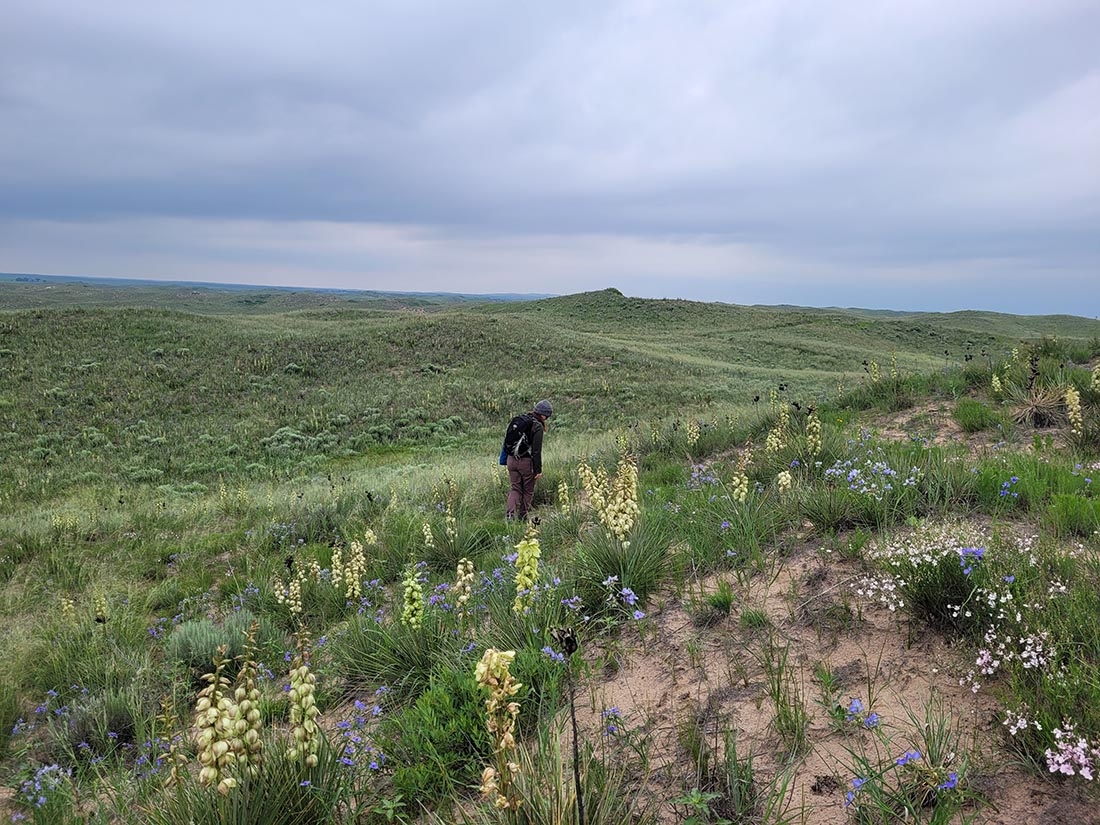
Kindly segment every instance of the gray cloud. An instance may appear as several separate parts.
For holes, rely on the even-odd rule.
[[[866,305],[917,308],[921,284],[950,274],[943,307],[1035,308],[1036,303],[1010,286],[1039,271],[1062,299],[1050,305],[1088,315],[1100,310],[1068,292],[1100,275],[1100,8],[1094,2],[842,3],[633,2],[518,6],[501,2],[328,4],[72,2],[11,3],[0,37],[0,269],[225,280],[282,277],[343,286],[391,272],[407,288],[496,291],[520,268],[536,269],[560,291],[607,286],[733,302],[751,281],[759,302],[826,303],[848,281],[858,282]],[[134,227],[156,228],[148,244],[132,237]],[[217,237],[236,237],[231,252]]]

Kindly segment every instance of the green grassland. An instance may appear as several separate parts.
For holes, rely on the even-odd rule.
[[[799,822],[790,782],[813,749],[805,679],[829,686],[829,674],[786,658],[793,638],[746,600],[761,581],[773,581],[805,536],[862,575],[898,574],[910,624],[970,651],[994,628],[1010,641],[1043,631],[1059,650],[1057,683],[1038,680],[1022,658],[1003,655],[999,689],[1005,707],[1043,722],[1000,747],[1041,774],[1061,715],[1073,715],[1080,735],[1100,749],[1100,651],[1090,635],[1100,574],[1100,502],[1091,479],[1100,453],[1100,322],[1071,316],[893,313],[635,299],[611,290],[535,300],[477,301],[455,297],[0,281],[0,757],[0,777],[13,791],[0,808],[39,822],[570,822],[571,755],[559,752],[557,733],[567,696],[563,661],[546,654],[552,629],[576,622],[567,604],[583,605],[583,650],[567,660],[583,694],[647,647],[662,611],[687,610],[701,635],[756,652],[761,666],[737,688],[774,712],[772,745],[749,752],[680,734],[678,763],[690,768],[651,784],[650,755],[638,739],[595,740],[581,755],[592,823],[679,821]],[[869,781],[857,821],[957,821],[985,809],[978,768],[927,753],[919,771],[890,767],[910,729],[864,726],[865,715],[838,713],[834,699],[820,703],[857,776]],[[196,701],[222,644],[228,682],[265,672],[254,701],[268,755],[259,774],[219,762],[224,794],[198,781]],[[524,560],[501,562],[525,530],[503,520],[504,477],[495,460],[506,421],[544,396],[555,402],[538,496],[542,558],[529,593],[515,591]],[[474,788],[500,746],[487,732],[473,667],[487,647],[513,651],[521,682],[516,785],[530,812],[479,806]],[[302,722],[283,692],[289,659],[305,652],[326,726],[315,766],[284,744]],[[892,557],[881,549],[960,517],[994,526],[981,547]],[[624,481],[640,510],[619,536],[592,505],[582,461]],[[868,429],[871,421],[923,408],[952,419],[963,436],[933,444],[928,432],[889,442]],[[1016,605],[1046,603],[1058,581],[1067,598],[1013,622],[976,603],[1011,580]],[[476,619],[461,618],[450,600],[461,558],[474,564]],[[858,635],[864,609],[850,595],[820,622]],[[368,547],[353,596],[343,572],[355,545]],[[1019,548],[1008,535],[1025,526],[1043,538]],[[374,750],[339,750],[349,729]],[[378,706],[379,722],[348,710],[354,701]],[[717,576],[722,586],[704,600],[692,595]],[[174,762],[182,778],[166,790],[163,779]],[[416,593],[433,595],[414,623]],[[246,650],[243,631],[255,620],[254,646]],[[720,624],[741,605],[740,627]]]
[[[8,460],[0,488],[0,506],[29,497],[42,502],[78,487],[148,482],[172,486],[277,477],[381,455],[470,449],[490,451],[503,417],[545,395],[559,402],[556,424],[566,434],[605,432],[643,420],[672,418],[710,407],[748,406],[779,384],[792,399],[822,398],[864,377],[866,360],[913,374],[1002,357],[1021,341],[1056,334],[1086,350],[1100,323],[1074,318],[1024,318],[982,313],[908,316],[874,320],[836,311],[786,310],[626,298],[613,291],[528,302],[440,305],[427,316],[406,304],[396,310],[329,308],[329,295],[319,294],[318,307],[264,312],[254,302],[243,315],[175,310],[176,290],[163,286],[157,307],[34,309],[0,314],[0,409],[6,423],[0,436]],[[54,303],[81,303],[85,288],[54,286]],[[235,307],[253,293],[224,292],[225,303]],[[145,287],[137,300],[149,304],[157,289]],[[309,293],[293,293],[296,306],[306,304]]]

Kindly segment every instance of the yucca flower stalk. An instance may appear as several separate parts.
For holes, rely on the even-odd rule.
[[[350,601],[358,600],[362,594],[362,582],[366,568],[366,559],[363,545],[358,540],[353,540],[349,548],[348,558],[343,571],[343,576],[345,588],[345,597]],[[368,529],[368,535],[374,536]]]
[[[559,507],[563,515],[568,513],[571,506],[570,489],[568,484],[564,479],[558,483],[557,498]]]
[[[429,549],[433,549],[436,548],[436,544],[433,531],[430,524],[426,521],[422,524],[422,530],[424,539],[425,547]]]
[[[637,467],[632,456],[624,454],[620,459],[617,474],[610,482],[610,489],[605,499],[601,520],[611,533],[626,547],[630,545],[626,539],[640,511],[637,502]]]
[[[1003,393],[1002,381],[995,371],[991,376],[991,384],[994,395],[999,396]]]
[[[94,613],[95,619],[98,623],[106,623],[109,617],[109,610],[107,598],[103,593],[96,593],[93,598]]]
[[[251,624],[246,638],[244,659],[234,691],[234,711],[235,733],[239,744],[237,750],[238,760],[253,779],[258,775],[262,764],[262,756],[263,744],[261,738],[262,720],[259,708],[260,692],[257,686],[259,671],[256,638],[260,624],[256,620]]]
[[[453,547],[458,537],[458,532],[457,519],[455,515],[457,494],[457,484],[452,478],[446,479],[447,491],[444,520],[445,524],[444,528],[446,537]]]
[[[890,378],[895,381],[901,376],[897,364],[897,355],[894,351],[891,356]]]
[[[336,544],[332,550],[332,555],[330,567],[330,580],[333,587],[339,590],[345,573],[342,554],[342,550],[340,544]]]
[[[469,606],[474,582],[474,564],[467,558],[463,558],[458,561],[456,572],[456,582],[453,590],[455,601],[455,613],[460,622],[466,622],[472,615]]]
[[[420,573],[420,565],[411,558],[406,565],[403,583],[403,601],[404,605],[401,618],[402,624],[409,627],[418,628],[422,626],[425,608],[425,600],[423,583]]]
[[[1093,392],[1100,392],[1100,362],[1094,368],[1091,375],[1090,390]]]
[[[502,651],[489,647],[475,667],[475,679],[481,689],[487,691],[488,696],[485,703],[486,725],[493,742],[493,765],[486,767],[482,773],[481,792],[486,799],[492,798],[496,808],[507,810],[519,809],[521,802],[514,794],[512,788],[519,766],[511,757],[515,747],[514,730],[520,707],[514,697],[522,686],[510,673],[509,668],[515,657],[515,651]]]
[[[288,760],[301,760],[309,767],[315,767],[319,762],[320,729],[316,720],[319,713],[314,694],[316,679],[309,666],[310,652],[307,638],[303,631],[298,633],[297,640],[298,653],[293,661],[290,673],[290,688],[288,694],[290,705],[290,721],[293,740],[286,753]]]
[[[300,567],[296,573],[285,585],[277,578],[274,593],[277,603],[285,605],[293,616],[300,616],[303,610],[302,597],[302,584],[304,572]]]
[[[533,524],[521,542],[515,546],[517,552],[515,584],[516,588],[516,595],[513,606],[513,612],[521,615],[527,612],[530,608],[532,592],[537,582],[540,553],[539,541],[536,534],[536,529]]]
[[[169,693],[161,698],[160,705],[160,712],[156,718],[157,723],[163,727],[169,734],[168,738],[167,759],[169,771],[164,783],[164,788],[170,788],[178,784],[183,776],[187,775],[188,756],[182,747],[183,741],[183,736],[172,734],[181,727],[173,695]]]
[[[698,442],[700,435],[700,429],[699,422],[693,418],[688,420],[687,429],[687,441],[689,448],[693,448]]]
[[[1083,421],[1080,395],[1074,386],[1070,385],[1065,388],[1064,397],[1067,409],[1067,416],[1071,427],[1071,431],[1075,436],[1080,437],[1083,433]]]
[[[61,617],[68,622],[73,622],[75,619],[75,601],[72,599],[65,596],[59,596]]]
[[[730,487],[730,493],[732,500],[736,501],[741,504],[745,504],[749,488],[749,480],[747,474],[747,467],[751,460],[751,450],[747,447],[739,454],[737,469],[731,480]]]
[[[582,485],[586,495],[597,514],[602,513],[605,507],[608,485],[607,473],[602,466],[598,466],[594,472],[585,461],[582,461],[578,467],[578,473],[581,478]]]
[[[817,414],[816,408],[811,408],[808,417],[806,425],[807,443],[807,451],[810,457],[814,457],[820,453],[823,445],[821,422]]]
[[[792,484],[792,477],[790,471],[784,470],[777,475],[777,484],[780,495],[784,495],[790,491]]]
[[[224,675],[226,646],[222,645],[218,649],[214,661],[215,671],[202,677],[209,683],[199,692],[195,710],[194,726],[199,731],[196,742],[198,759],[202,767],[199,774],[199,782],[205,785],[216,785],[219,794],[228,795],[238,783],[229,771],[238,756],[232,746],[235,730],[231,713],[233,701],[230,695],[230,682]]]
[[[786,405],[782,405],[777,408],[777,420],[775,425],[769,432],[765,440],[765,452],[772,455],[776,454],[782,449],[785,444],[786,436],[789,423],[789,411]]]

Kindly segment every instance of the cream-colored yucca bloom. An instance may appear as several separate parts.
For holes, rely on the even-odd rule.
[[[528,535],[518,544],[514,546],[517,552],[515,584],[516,594],[512,610],[517,614],[523,614],[528,611],[531,603],[532,591],[537,582],[540,553],[539,539],[533,535]]]
[[[105,595],[101,593],[96,593],[93,597],[93,605],[95,618],[103,624],[109,619],[109,608],[107,599]]]
[[[275,596],[276,601],[280,604],[286,605],[291,614],[296,616],[301,614],[303,609],[302,598],[302,585],[304,573],[300,567],[297,573],[284,585],[281,580],[276,579]]]
[[[996,372],[993,372],[991,376],[991,383],[994,394],[999,395],[1002,393],[1002,382]]]
[[[880,379],[880,368],[876,361],[872,360],[869,365],[869,369],[870,379],[872,383],[878,383]]]
[[[749,488],[749,480],[747,474],[747,468],[751,460],[751,451],[748,446],[739,454],[737,468],[730,484],[730,493],[732,500],[742,504],[746,501]]]
[[[301,760],[309,767],[315,767],[319,761],[318,752],[320,744],[320,728],[317,722],[319,710],[316,704],[315,693],[316,676],[311,670],[309,664],[310,652],[304,636],[300,636],[298,642],[298,654],[292,663],[290,674],[290,688],[288,695],[290,706],[290,718],[292,742],[286,753],[287,758],[291,760]]]
[[[687,442],[689,447],[694,447],[698,442],[700,435],[700,429],[699,422],[694,418],[688,419],[687,430]]]
[[[481,790],[485,798],[492,798],[496,807],[503,809],[517,809],[522,801],[512,793],[512,786],[519,766],[509,758],[516,745],[514,731],[520,707],[513,698],[522,686],[511,674],[509,668],[515,657],[515,651],[502,651],[489,647],[475,667],[475,679],[481,689],[488,692],[485,704],[486,725],[493,742],[493,755],[494,765],[483,770]]]
[[[1100,392],[1100,362],[1094,368],[1092,372],[1090,386],[1091,391],[1096,392]]]
[[[625,547],[630,545],[626,540],[640,512],[637,502],[637,467],[633,457],[625,454],[620,459],[617,473],[614,479],[605,506],[603,521],[605,525]]]
[[[891,355],[891,362],[890,375],[891,379],[896,380],[898,379],[900,375],[897,364],[897,355],[894,351]]]
[[[70,622],[75,619],[75,601],[63,595],[59,597],[61,615],[64,620]]]
[[[568,484],[564,479],[558,483],[557,497],[559,508],[563,514],[568,513],[571,506],[570,489]]]
[[[627,432],[623,431],[619,431],[616,435],[616,444],[620,452],[623,452],[627,450],[629,446],[629,436]]]
[[[789,410],[786,404],[777,407],[777,422],[769,432],[765,440],[765,452],[772,455],[776,454],[784,447],[789,423]]]
[[[258,663],[258,652],[255,640],[260,624],[254,620],[248,632],[245,651],[245,658],[238,676],[234,692],[234,710],[232,714],[235,730],[234,748],[238,756],[238,760],[251,777],[258,777],[262,762],[263,744],[261,738],[262,720],[259,708],[260,692],[257,686],[259,672]]]
[[[426,521],[422,524],[422,529],[425,545],[428,549],[434,549],[436,546],[434,535],[430,524]]]
[[[457,483],[451,478],[446,478],[447,492],[445,508],[444,523],[445,534],[452,547],[458,539],[458,528],[457,519],[455,515],[457,496]]]
[[[782,470],[777,476],[777,483],[780,494],[785,494],[790,491],[792,484],[792,478],[791,473],[787,470]]]
[[[474,564],[467,558],[463,558],[458,561],[456,572],[456,582],[454,587],[455,605],[455,611],[457,618],[461,621],[467,619],[471,615],[468,604],[472,594],[474,579]]]
[[[1072,385],[1065,388],[1064,397],[1067,409],[1067,414],[1070,424],[1072,433],[1079,437],[1083,434],[1083,419],[1079,392]]]
[[[362,594],[362,581],[366,571],[366,559],[363,544],[353,539],[349,548],[348,558],[344,570],[345,598],[351,601],[358,600]],[[367,534],[373,535],[368,529]]]
[[[593,508],[597,513],[601,513],[605,505],[605,499],[607,491],[607,478],[606,471],[599,465],[594,472],[589,466],[585,460],[578,465],[578,474],[581,478],[582,486]]]
[[[620,459],[617,475],[612,480],[602,466],[598,466],[594,472],[585,461],[579,465],[578,472],[587,496],[601,522],[618,540],[623,541],[630,531],[640,511],[637,502],[637,468],[632,456],[624,454]]]
[[[230,768],[238,756],[231,744],[235,734],[232,715],[233,701],[229,693],[231,684],[224,675],[226,646],[221,645],[214,660],[215,670],[203,677],[208,684],[199,692],[195,707],[194,726],[198,732],[196,739],[197,758],[202,766],[199,775],[200,784],[216,785],[219,793],[226,796],[236,785],[236,781],[230,774]]]
[[[425,609],[425,598],[417,564],[414,559],[410,559],[406,566],[403,582],[403,601],[404,605],[401,620],[403,625],[410,627],[418,628],[422,626]]]
[[[344,570],[341,545],[337,544],[333,547],[330,569],[331,583],[334,588],[338,589],[343,580]]]
[[[812,409],[809,413],[806,426],[807,442],[807,452],[812,457],[819,454],[823,446],[822,431],[822,427],[816,409]]]

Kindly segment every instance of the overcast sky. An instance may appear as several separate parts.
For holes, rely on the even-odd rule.
[[[809,0],[581,2],[392,1],[5,0],[0,25],[0,271],[412,291],[569,293],[615,286],[628,295],[767,304],[1100,315],[1100,2],[1096,0]]]

